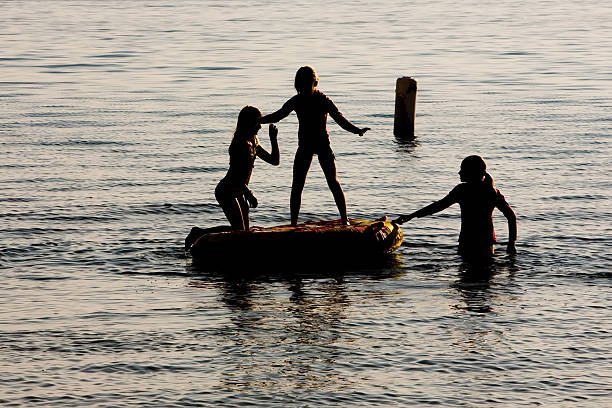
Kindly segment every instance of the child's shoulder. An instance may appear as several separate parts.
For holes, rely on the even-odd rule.
[[[451,193],[458,193],[466,191],[470,186],[466,182],[462,182],[458,184],[451,190]]]
[[[314,90],[312,94],[301,94],[299,93],[293,96],[287,103],[290,104],[303,105],[320,104],[324,104],[333,103],[333,101],[326,95],[322,92],[318,90]]]
[[[317,89],[316,88],[313,92],[313,95],[316,97],[324,99],[330,99],[325,93]]]
[[[330,105],[334,105],[334,103],[332,99],[323,92],[317,89],[313,93],[314,98],[320,103]]]

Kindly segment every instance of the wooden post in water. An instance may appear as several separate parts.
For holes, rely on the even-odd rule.
[[[410,77],[397,78],[396,85],[395,114],[394,119],[394,135],[397,137],[414,138],[414,130],[417,86],[417,81]]]

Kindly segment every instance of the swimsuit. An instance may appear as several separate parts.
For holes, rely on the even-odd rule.
[[[454,188],[447,196],[444,200],[448,200],[453,203],[459,203],[461,210],[461,229],[459,239],[459,245],[460,249],[471,248],[479,248],[490,247],[496,242],[496,238],[493,224],[492,215],[494,208],[498,208],[503,212],[512,211],[504,196],[496,189],[485,183],[461,183]]]
[[[279,110],[271,114],[264,116],[260,119],[260,123],[275,123],[285,118],[294,110],[297,114],[299,123],[298,136],[298,145],[303,151],[315,154],[333,154],[330,145],[329,135],[326,127],[328,114],[344,129],[355,134],[359,134],[361,130],[346,119],[338,109],[330,98],[320,91],[316,90],[311,94],[298,94],[289,99]]]
[[[218,184],[215,190],[215,197],[220,204],[233,199],[238,199],[241,205],[246,204],[245,194],[248,190],[248,186],[256,157],[258,142],[256,137],[254,143],[243,141],[239,142],[233,139],[229,149],[230,161],[230,166],[226,175]]]

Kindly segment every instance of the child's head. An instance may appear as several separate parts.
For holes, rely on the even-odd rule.
[[[236,129],[234,133],[234,137],[237,136],[248,137],[256,135],[261,127],[259,120],[262,115],[261,111],[257,108],[253,106],[245,106],[240,112],[238,116],[237,124]]]
[[[459,173],[461,181],[466,182],[482,181],[486,174],[486,164],[484,160],[481,156],[476,155],[472,155],[467,157],[462,161]]]
[[[300,67],[296,73],[294,86],[296,90],[299,94],[308,94],[312,93],[318,84],[318,79],[317,75],[315,71],[312,67],[308,66]]]

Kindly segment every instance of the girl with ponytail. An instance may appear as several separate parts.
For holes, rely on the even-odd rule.
[[[461,182],[443,198],[422,208],[408,215],[403,215],[397,218],[394,222],[401,224],[414,218],[418,218],[434,214],[443,210],[456,203],[460,204],[461,212],[461,229],[459,239],[459,251],[463,256],[474,257],[491,256],[493,252],[493,245],[496,241],[492,218],[493,208],[498,208],[504,215],[508,221],[509,239],[506,250],[510,253],[516,253],[515,243],[517,234],[516,215],[503,196],[495,186],[492,178],[486,171],[486,164],[483,158],[476,155],[466,157],[462,162],[459,173]]]
[[[261,112],[258,108],[251,106],[246,106],[239,113],[237,124],[229,149],[229,168],[227,174],[218,184],[215,190],[216,199],[222,208],[233,230],[249,230],[249,205],[253,208],[257,207],[258,201],[248,187],[254,165],[255,159],[259,157],[266,162],[273,165],[278,165],[280,161],[279,149],[277,140],[278,130],[273,124],[269,125],[269,135],[272,151],[268,153],[259,143],[257,134],[261,126],[259,121],[261,117]]]

